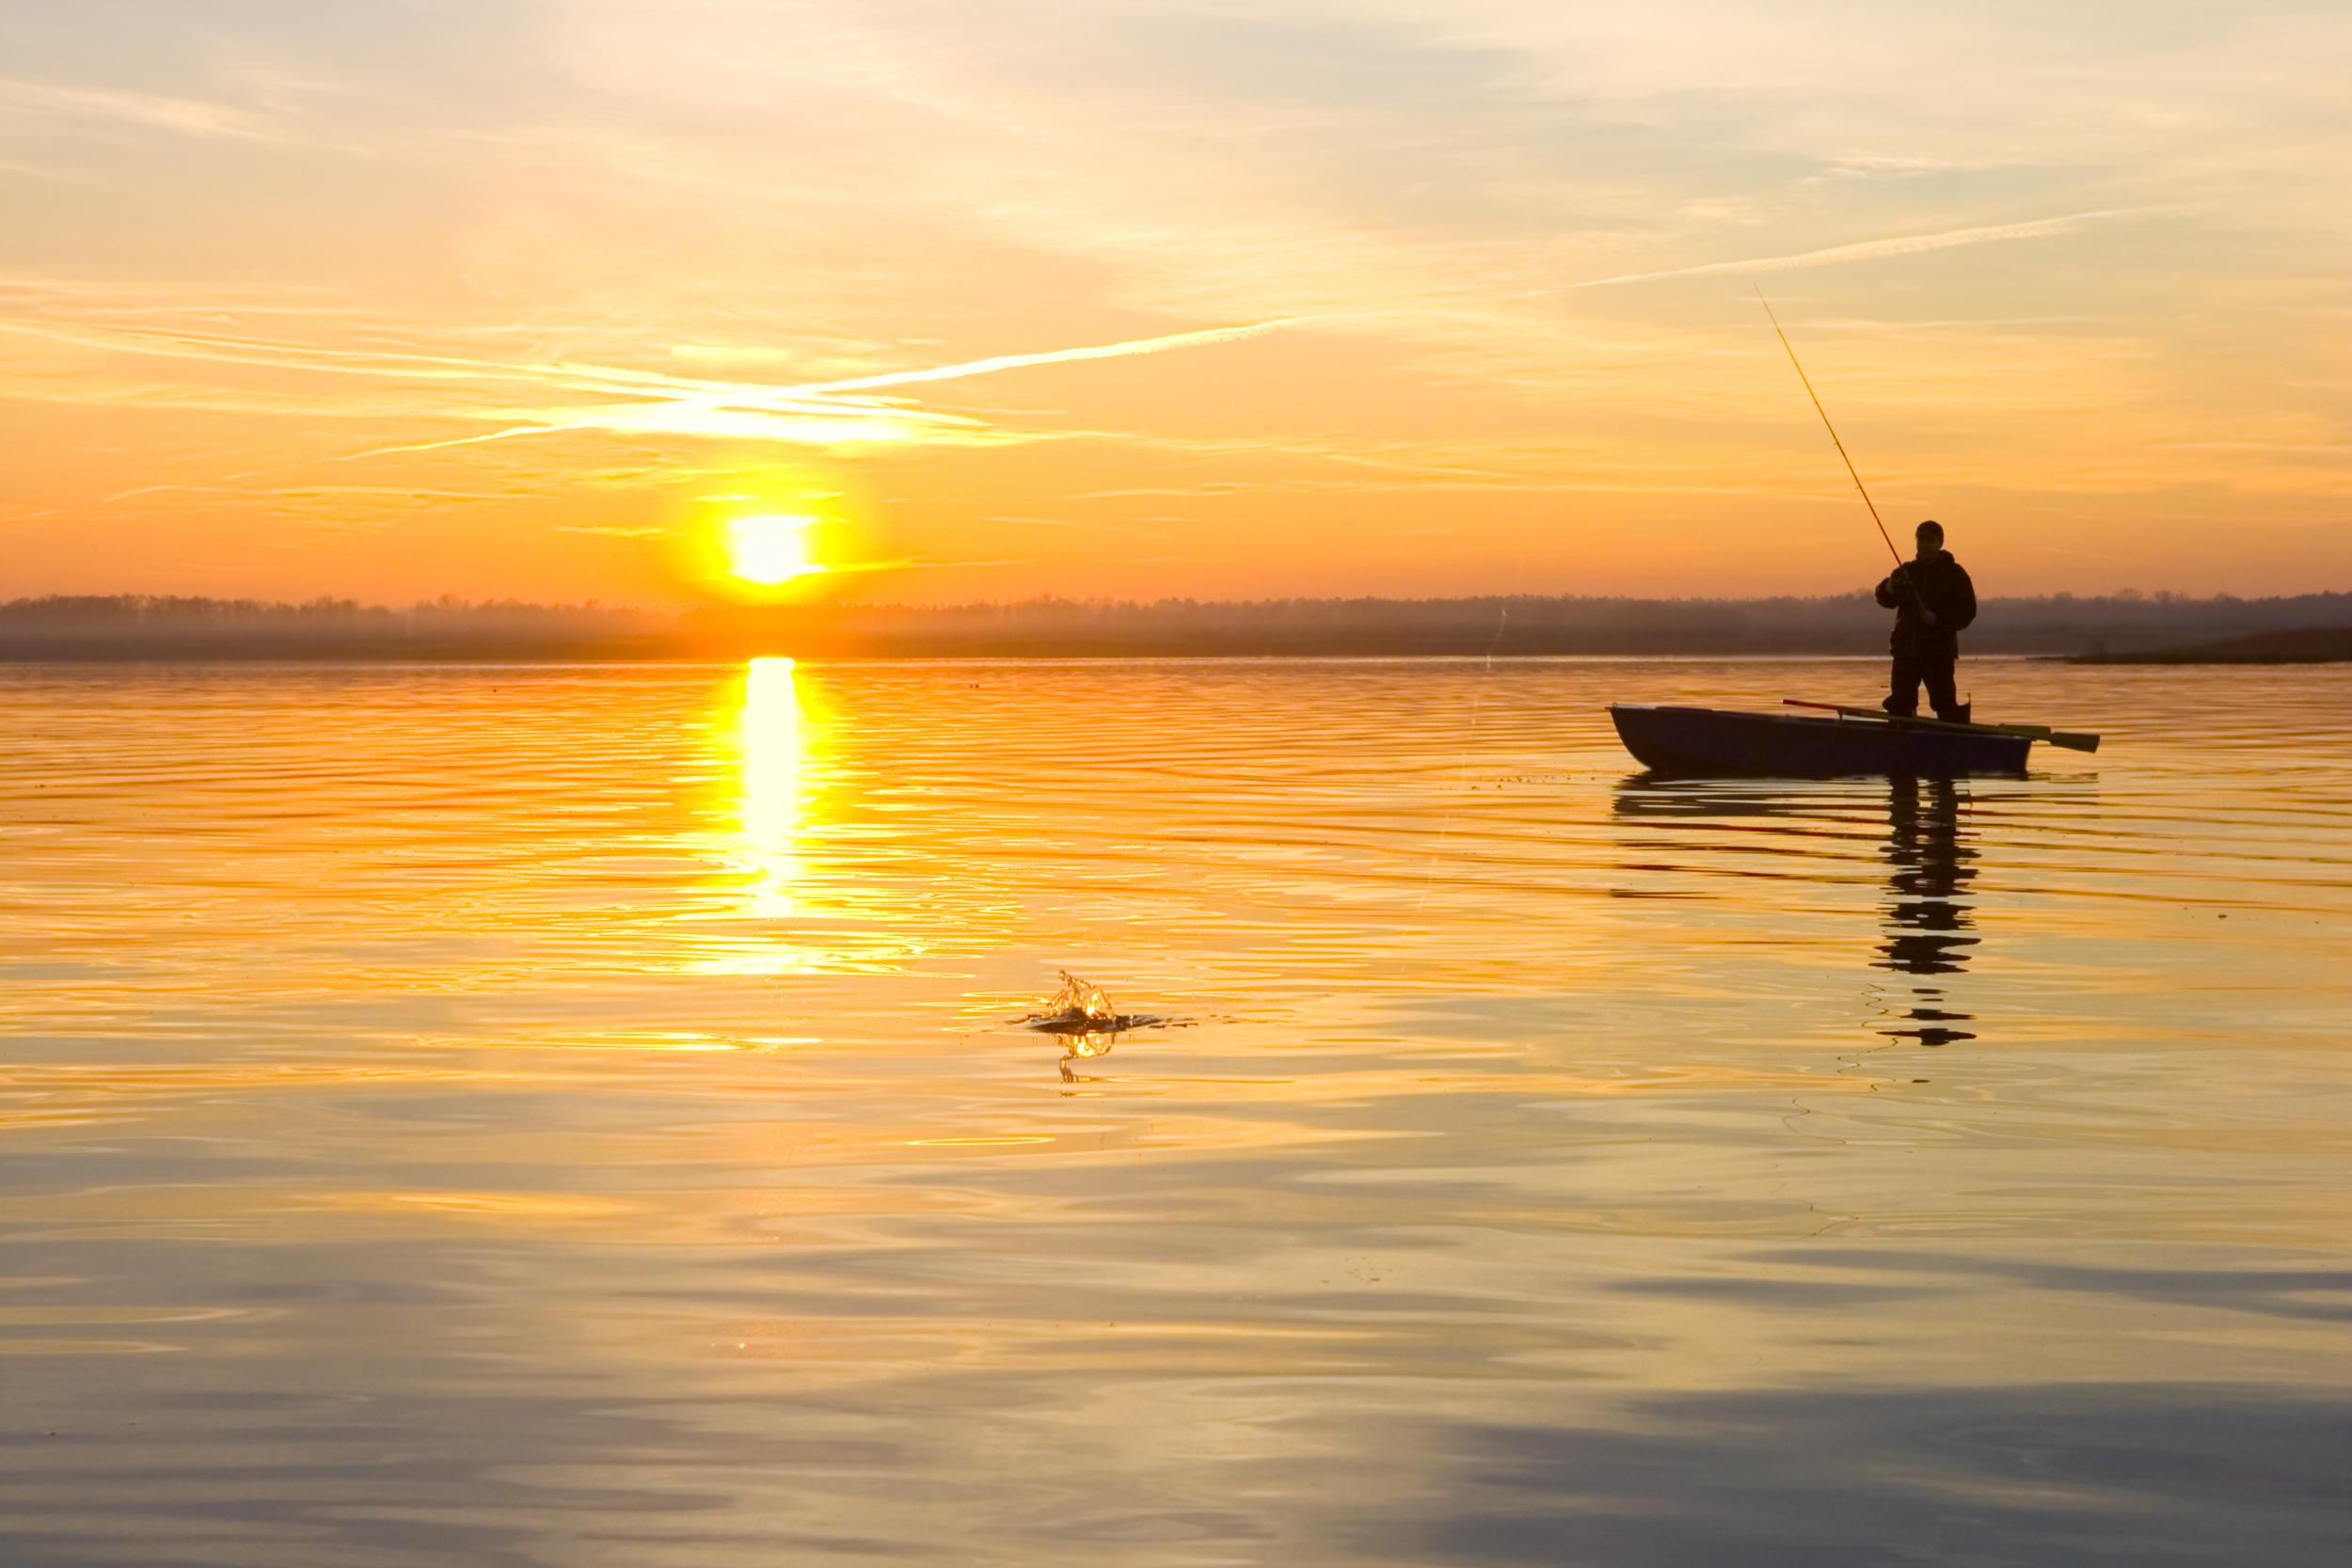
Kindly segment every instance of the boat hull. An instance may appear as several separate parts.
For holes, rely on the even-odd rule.
[[[1673,774],[1782,777],[2019,775],[2025,772],[2030,737],[1968,733],[1888,722],[1760,714],[1692,707],[1624,705],[1610,708],[1622,741],[1637,759],[1655,771]]]

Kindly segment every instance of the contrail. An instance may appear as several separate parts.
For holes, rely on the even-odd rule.
[[[948,379],[1041,364],[1125,356],[1242,340],[1312,322],[1338,319],[1325,314],[1277,319],[1251,325],[1178,334],[1096,346],[1025,355],[1005,356],[953,365],[838,381],[773,388],[776,394],[792,395],[822,394],[904,384]]]
[[[1876,241],[1788,256],[1721,262],[1575,282],[1554,288],[1578,289],[1713,273],[1748,273],[1809,267],[1977,244],[2060,233],[2091,220],[2182,211],[2175,206],[2096,211],[2048,219]]]

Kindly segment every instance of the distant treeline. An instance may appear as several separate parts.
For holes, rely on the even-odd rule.
[[[463,659],[625,658],[665,656],[679,628],[674,617],[596,603],[544,605],[510,600],[469,602],[447,595],[398,609],[326,596],[300,603],[125,594],[102,596],[56,595],[0,602],[0,659],[184,659],[255,658]]]
[[[1409,600],[1370,598],[1135,602],[1052,598],[951,606],[818,604],[764,608],[708,608],[675,615],[597,604],[548,605],[442,598],[401,610],[328,598],[300,604],[134,595],[20,599],[0,605],[0,659],[336,658],[410,660],[733,658],[769,655],[818,657],[1873,654],[1883,649],[1891,615],[1862,594],[1736,600],[1524,595]],[[2125,594],[1989,599],[1963,641],[1967,652],[2110,657],[2202,641],[2313,628],[2352,628],[2352,593],[2253,599]]]
[[[686,617],[690,640],[707,647],[820,656],[1390,656],[1868,654],[1884,650],[1892,615],[1859,592],[1841,595],[1734,600],[1525,595],[1413,600],[1377,598],[1132,602],[1048,599],[958,606],[806,606],[762,610],[707,610]],[[2265,630],[2352,624],[2352,593],[2254,600],[2128,594],[2090,599],[2066,595],[1987,600],[1964,641],[1971,651],[2055,655],[2098,654]]]

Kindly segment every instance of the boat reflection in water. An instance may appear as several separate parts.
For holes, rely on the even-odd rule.
[[[1901,1025],[1878,1030],[1888,1037],[1915,1038],[1929,1046],[1975,1037],[1974,1034],[1951,1027],[1972,1016],[1948,1009],[1947,989],[1934,978],[1961,973],[1979,938],[1972,934],[1971,907],[1963,896],[1976,875],[1977,851],[1962,832],[1963,790],[1949,779],[1919,781],[1899,778],[1889,780],[1887,859],[1889,902],[1881,908],[1887,926],[1877,966],[1916,977]]]
[[[1616,792],[1616,816],[1679,830],[1674,847],[1696,858],[1625,865],[1637,871],[1695,871],[1766,883],[1793,880],[1843,889],[1858,881],[1857,841],[1874,841],[1873,858],[1884,868],[1884,894],[1877,908],[1881,926],[1868,965],[1911,978],[1908,986],[1873,987],[1885,1015],[1875,1033],[1933,1046],[1977,1037],[1963,1027],[1973,1016],[1955,1007],[1948,977],[1961,974],[1979,942],[1968,891],[1978,873],[1979,852],[1963,822],[1969,786],[1947,778],[1797,782],[1677,780],[1645,774],[1627,780]]]

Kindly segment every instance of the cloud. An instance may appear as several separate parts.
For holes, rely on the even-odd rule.
[[[1987,161],[1965,161],[1931,157],[1867,154],[1846,154],[1830,160],[1829,172],[1834,177],[1854,179],[1885,176],[1907,178],[1934,173],[1980,170],[1993,166]]]
[[[17,80],[0,80],[0,104],[25,112],[132,124],[200,137],[264,141],[287,139],[288,133],[264,116],[216,102],[151,94],[65,87]]]
[[[968,446],[1069,437],[1073,432],[1025,430],[869,393],[880,388],[953,380],[1042,365],[1148,355],[1235,342],[1302,325],[1300,320],[1277,320],[794,385],[714,380],[568,360],[504,361],[461,356],[323,347],[215,333],[0,319],[0,331],[97,353],[209,362],[225,366],[445,388],[440,400],[423,404],[409,395],[394,406],[195,387],[111,393],[82,377],[49,390],[51,400],[70,402],[138,401],[283,415],[460,419],[495,423],[501,428],[471,435],[385,444],[222,477],[246,480],[323,462],[350,462],[456,449],[532,437],[600,435],[839,447],[873,443]],[[175,483],[115,492],[108,502],[168,491],[194,493],[206,487]],[[535,405],[511,401],[516,391],[538,393]],[[18,395],[40,395],[35,388],[19,384]]]

